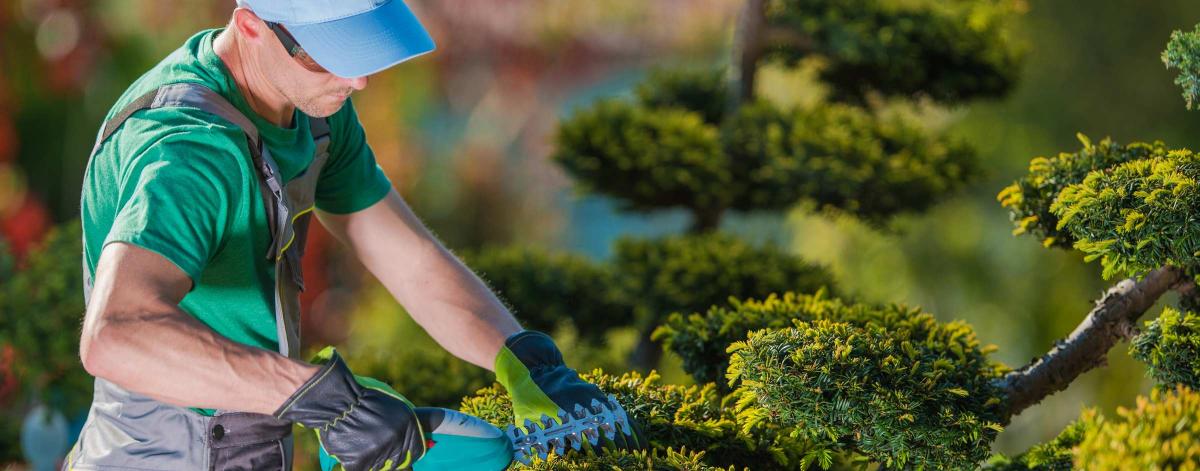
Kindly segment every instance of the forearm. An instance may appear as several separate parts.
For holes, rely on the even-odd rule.
[[[506,338],[522,330],[513,316],[484,283],[460,261],[445,249],[440,247],[430,249],[424,260],[417,264],[417,273],[423,274],[403,283],[395,283],[396,289],[389,288],[410,314],[439,344],[458,357],[490,370]]]
[[[89,372],[129,390],[177,406],[241,411],[271,414],[302,384],[317,371],[317,367],[285,357],[274,352],[231,342],[175,306],[157,306],[152,309],[113,310],[87,315],[81,346],[81,356]]]
[[[348,244],[366,267],[406,309],[416,322],[420,325],[442,346],[456,356],[481,367],[493,369],[495,358],[507,337],[522,330],[519,324],[486,285],[434,238],[407,206],[395,190],[371,207],[350,215],[335,215],[318,213],[323,224],[336,237]]]

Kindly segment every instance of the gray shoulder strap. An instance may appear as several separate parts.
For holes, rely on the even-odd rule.
[[[249,119],[215,91],[198,83],[186,82],[165,85],[139,97],[124,107],[115,115],[104,123],[93,149],[93,155],[100,145],[115,133],[128,118],[140,110],[167,107],[192,107],[216,115],[238,126],[252,142],[252,151],[258,151],[257,146],[261,145],[257,129]]]

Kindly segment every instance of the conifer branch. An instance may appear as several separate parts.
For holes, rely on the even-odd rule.
[[[1050,395],[1064,389],[1081,374],[1105,363],[1108,351],[1118,342],[1129,338],[1136,330],[1135,321],[1166,292],[1186,280],[1179,268],[1166,266],[1152,271],[1139,281],[1132,278],[1125,279],[1106,291],[1095,307],[1066,339],[1057,341],[1055,347],[1043,356],[997,380],[1007,396],[1009,417],[1016,415]]]

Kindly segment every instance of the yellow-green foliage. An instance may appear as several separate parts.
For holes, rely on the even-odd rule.
[[[672,447],[706,451],[701,461],[712,466],[747,466],[753,469],[807,469],[811,466],[832,466],[849,462],[849,457],[790,434],[776,425],[762,420],[740,420],[739,415],[749,418],[753,414],[740,413],[736,403],[737,396],[721,398],[713,384],[685,386],[660,384],[658,375],[652,372],[646,377],[635,372],[613,377],[597,370],[581,376],[595,384],[607,393],[613,394],[639,424],[653,450],[664,452]],[[512,423],[511,401],[501,387],[493,386],[463,399],[461,410],[502,427]],[[568,453],[568,457],[586,462],[587,458]]]
[[[530,467],[519,466],[520,469],[528,469],[538,471],[581,471],[585,470],[610,471],[629,470],[633,469],[651,471],[710,471],[725,470],[732,471],[743,468],[732,466],[727,468],[713,467],[704,462],[705,451],[667,449],[661,452],[657,450],[639,451],[604,451],[598,455],[561,457],[551,455],[546,461],[536,460]]]
[[[1163,386],[1172,387],[1178,383],[1195,389],[1200,387],[1200,315],[1190,311],[1183,312],[1167,307],[1160,316],[1152,321],[1147,322],[1146,329],[1133,339],[1130,349],[1132,355],[1148,365],[1148,374]]]
[[[92,379],[83,368],[78,357],[80,323],[84,310],[82,281],[80,269],[81,251],[81,227],[77,222],[58,227],[47,235],[40,248],[28,254],[25,265],[0,284],[0,345],[12,345],[17,353],[16,372],[21,385],[40,401],[63,411],[69,415],[84,410],[91,399]]]
[[[615,279],[609,267],[593,262],[582,256],[565,253],[556,253],[533,247],[511,247],[507,248],[489,248],[465,256],[465,260],[512,309],[515,316],[526,328],[551,332],[563,322],[572,322],[581,336],[592,341],[603,340],[604,333],[612,328],[632,324],[633,308],[619,300]]]
[[[558,146],[552,158],[575,177],[584,189],[617,197],[627,209],[646,210],[669,207],[706,208],[723,206],[727,197],[723,189],[731,182],[727,171],[728,159],[721,151],[717,129],[703,122],[699,115],[685,110],[669,108],[661,109],[643,107],[625,101],[602,100],[562,122],[557,135]]]
[[[650,72],[646,79],[636,87],[636,94],[641,104],[649,108],[673,108],[691,111],[699,114],[705,123],[718,125],[725,119],[729,98],[729,88],[722,69],[674,69],[660,68]]]
[[[1179,69],[1179,74],[1175,80],[1176,84],[1182,88],[1182,95],[1188,109],[1193,109],[1200,105],[1200,25],[1197,25],[1194,31],[1188,32],[1174,31],[1171,36],[1166,49],[1162,54],[1162,60],[1167,67]]]
[[[655,338],[663,341],[665,348],[678,354],[683,360],[683,368],[699,382],[714,381],[723,383],[729,362],[728,345],[744,340],[751,331],[792,327],[794,321],[830,320],[849,323],[857,326],[878,325],[889,331],[907,332],[909,336],[920,338],[947,328],[927,312],[897,304],[881,305],[846,303],[837,298],[830,298],[822,292],[810,295],[787,292],[780,296],[773,295],[761,300],[749,299],[744,301],[732,300],[726,305],[712,307],[705,314],[694,313],[689,315],[673,314],[655,333]]]
[[[634,304],[642,325],[651,328],[672,312],[697,312],[717,304],[723,304],[730,298],[764,297],[773,293],[788,291],[813,292],[833,285],[832,277],[824,267],[811,264],[771,244],[756,247],[734,236],[718,233],[667,237],[654,240],[623,238],[616,243],[613,263],[624,297]]]
[[[1195,216],[1200,210],[1200,157],[1187,150],[1175,150],[1162,155],[1126,162],[1105,171],[1092,171],[1080,183],[1066,186],[1049,209],[1059,218],[1057,228],[1069,232],[1076,241],[1074,246],[1086,254],[1085,260],[1101,259],[1105,278],[1137,275],[1168,264],[1192,271],[1200,266],[1200,238],[1195,230]]]
[[[1118,408],[1116,420],[1108,420],[1094,410],[1086,411],[1082,419],[1085,435],[1075,451],[1075,462],[1078,469],[1092,471],[1161,470],[1200,470],[1200,393],[1181,385],[1172,390],[1153,390],[1149,399],[1138,396],[1135,408]]]
[[[793,328],[760,330],[750,334],[746,341],[730,345],[729,382],[745,390],[756,408],[745,411],[785,427],[795,427],[799,436],[849,448],[889,467],[927,469],[960,469],[972,467],[987,457],[992,440],[1001,429],[1003,395],[992,383],[1005,369],[989,361],[970,327],[958,322],[939,324],[927,333],[908,328],[895,330],[876,324],[861,325],[817,319],[811,322],[796,321]]]
[[[983,469],[990,471],[1070,471],[1075,469],[1073,462],[1073,450],[1082,440],[1085,430],[1083,421],[1077,421],[1072,423],[1052,441],[1034,446],[1025,452],[1015,457],[1010,458],[1003,455],[994,456]]]
[[[411,346],[382,350],[378,349],[346,350],[346,361],[355,374],[372,377],[385,382],[418,406],[456,407],[464,396],[494,383],[494,373],[459,359],[438,346],[415,347]]]
[[[1001,191],[998,197],[1001,205],[1009,209],[1011,218],[1015,225],[1014,235],[1029,234],[1041,240],[1046,247],[1071,248],[1076,239],[1068,232],[1060,230],[1058,216],[1051,212],[1051,207],[1063,189],[1070,185],[1080,183],[1091,171],[1107,169],[1124,162],[1150,157],[1166,155],[1167,149],[1163,142],[1145,143],[1135,143],[1123,146],[1106,138],[1095,145],[1083,134],[1077,134],[1083,148],[1073,153],[1061,153],[1053,157],[1037,157],[1030,162],[1029,174]]]
[[[825,104],[783,112],[768,102],[760,101],[740,108],[723,127],[722,142],[728,155],[732,179],[730,207],[744,211],[782,209],[803,200],[812,202],[819,207],[845,211],[872,222],[881,221],[897,213],[922,211],[969,182],[977,173],[974,152],[962,142],[929,133],[916,124],[898,116],[881,117],[862,108],[838,104]]]
[[[941,101],[953,102],[972,98],[1002,96],[1012,88],[1019,73],[1021,54],[1010,32],[1015,14],[1024,8],[1022,2],[1007,0],[992,1],[770,0],[766,3],[768,24],[790,30],[800,39],[792,45],[770,49],[769,56],[792,62],[818,55],[824,64],[819,77],[831,87],[835,98],[859,101],[870,91],[890,95],[922,95]]]

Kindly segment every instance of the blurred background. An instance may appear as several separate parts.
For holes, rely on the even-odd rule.
[[[569,178],[548,159],[558,120],[600,97],[625,96],[652,67],[663,65],[719,65],[727,60],[739,0],[616,0],[590,1],[408,0],[437,41],[438,51],[379,74],[354,99],[378,162],[416,211],[449,248],[465,254],[486,246],[513,244],[550,247],[605,261],[617,236],[680,233],[689,225],[686,213],[624,214],[605,196],[581,196]],[[1000,346],[997,359],[1017,368],[1070,332],[1109,283],[1077,253],[1046,250],[1033,238],[1014,238],[1007,212],[996,203],[996,192],[1026,172],[1030,158],[1078,149],[1075,133],[1122,142],[1164,140],[1171,148],[1200,145],[1200,119],[1188,113],[1159,57],[1172,29],[1191,29],[1200,19],[1200,4],[1185,0],[1068,2],[1031,0],[1017,30],[1028,51],[1015,91],[1006,98],[926,114],[931,123],[969,141],[978,151],[985,177],[964,193],[919,216],[904,216],[882,231],[856,221],[797,209],[782,215],[729,216],[721,228],[753,241],[772,241],[833,271],[842,290],[864,300],[915,304],[945,320],[963,319],[974,326],[983,342]],[[74,0],[0,0],[0,204],[1,274],[29,269],[26,258],[59,225],[78,219],[80,182],[97,127],[113,102],[133,80],[196,32],[223,25],[234,5],[232,1]],[[313,236],[304,271],[315,278],[306,294],[305,344],[336,344],[387,358],[398,344],[421,350],[436,348],[382,289],[322,233]],[[56,338],[0,342],[0,467],[25,461],[17,441],[22,421],[38,405],[64,411],[62,428],[78,430],[91,383],[49,392],[17,373],[24,357],[76,348],[79,320],[42,327]],[[1053,437],[1087,405],[1111,412],[1151,386],[1122,344],[1111,352],[1109,366],[1085,374],[1068,389],[1017,417],[994,445],[1008,454]],[[584,327],[567,327],[556,332],[575,367],[619,369],[636,339],[614,334],[602,346],[571,343]],[[766,69],[758,87],[763,96],[800,101],[808,93],[802,80]],[[0,291],[0,325],[38,314],[17,293]],[[667,382],[689,382],[670,354],[660,367]],[[464,375],[487,378],[478,368],[459,366]],[[61,258],[77,275],[78,258]]]

